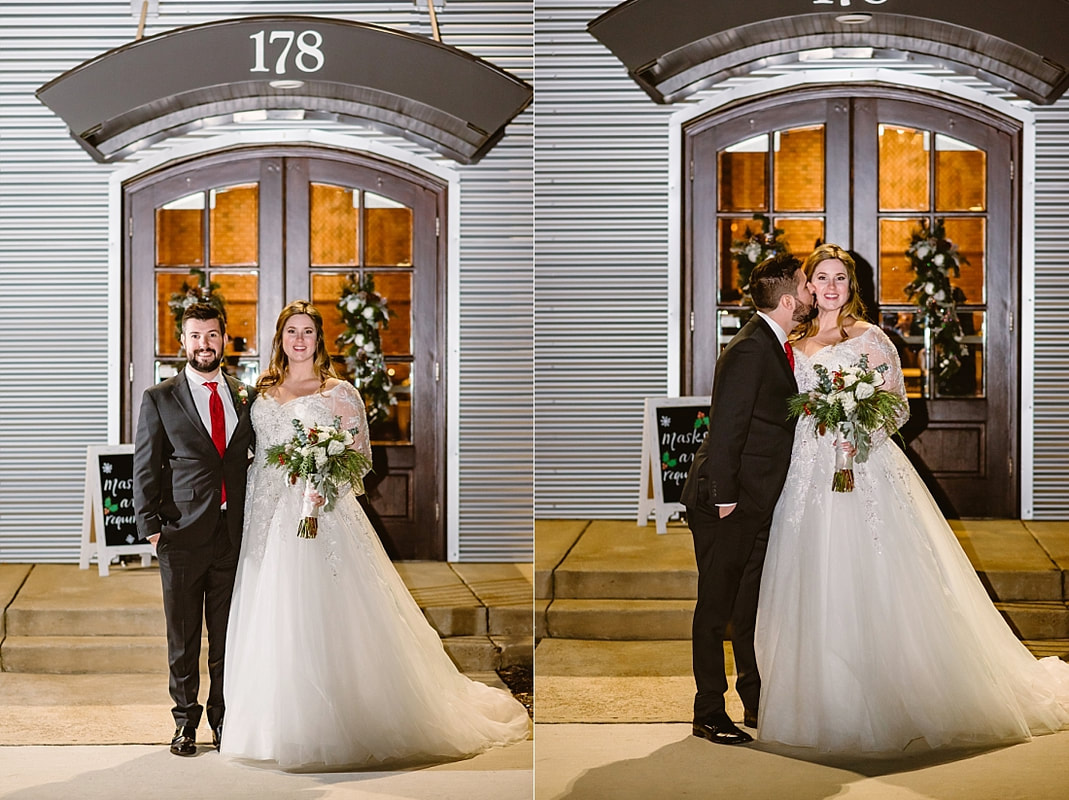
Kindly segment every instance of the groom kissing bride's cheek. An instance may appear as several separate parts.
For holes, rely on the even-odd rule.
[[[749,286],[757,311],[716,360],[708,436],[696,455],[682,495],[694,541],[699,593],[693,619],[694,735],[719,744],[744,744],[754,739],[727,715],[723,640],[730,628],[743,721],[761,740],[837,753],[876,754],[1012,742],[1069,727],[1069,665],[1054,657],[1036,660],[1001,618],[923,482],[890,435],[907,420],[908,408],[898,353],[885,332],[865,321],[853,257],[837,244],[823,244],[801,264],[788,254],[775,255],[753,269]]]

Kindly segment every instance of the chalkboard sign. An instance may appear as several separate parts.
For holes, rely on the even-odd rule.
[[[646,398],[645,405],[641,486],[638,519],[638,525],[646,525],[651,513],[655,518],[658,533],[665,533],[668,518],[673,514],[684,510],[680,500],[682,488],[696,453],[708,431],[710,396],[675,398]]]
[[[113,557],[128,554],[141,554],[143,564],[151,563],[151,545],[140,541],[134,513],[133,492],[133,445],[115,445],[111,446],[90,446],[87,450],[85,496],[80,567],[87,570],[92,555],[96,554],[100,574],[106,576],[109,564]]]

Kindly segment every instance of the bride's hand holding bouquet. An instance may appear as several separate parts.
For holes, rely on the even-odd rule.
[[[341,486],[349,485],[356,494],[363,494],[363,475],[370,470],[371,464],[367,456],[352,448],[357,430],[342,430],[340,417],[335,417],[333,425],[314,424],[309,426],[298,419],[293,420],[295,432],[290,440],[266,448],[267,464],[286,470],[292,485],[301,479],[305,480],[301,518],[297,535],[301,538],[315,538],[318,532],[318,518],[321,510],[330,512],[334,508]]]
[[[862,354],[857,364],[830,371],[822,365],[814,366],[819,381],[813,390],[793,395],[788,401],[789,417],[813,418],[816,434],[821,437],[830,429],[835,431],[836,463],[832,489],[836,492],[851,492],[854,487],[853,462],[864,463],[870,454],[873,433],[882,429],[890,436],[896,432],[898,419],[905,406],[905,401],[898,395],[880,388],[884,382],[883,374],[889,367],[885,363],[871,369],[867,354]]]

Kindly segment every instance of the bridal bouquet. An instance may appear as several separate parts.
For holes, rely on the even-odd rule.
[[[342,430],[340,417],[335,417],[332,425],[306,425],[298,419],[292,420],[296,432],[289,441],[268,447],[266,453],[267,463],[287,471],[292,485],[300,479],[305,481],[301,519],[297,535],[301,538],[315,538],[318,531],[318,517],[321,510],[332,511],[337,500],[340,485],[349,484],[357,494],[363,493],[363,475],[372,467],[366,455],[351,449],[356,430]],[[315,502],[322,497],[321,505]]]
[[[834,428],[836,435],[835,447],[836,461],[832,489],[836,492],[850,492],[854,489],[853,461],[863,462],[867,460],[871,448],[873,432],[883,428],[890,436],[896,432],[898,418],[905,408],[905,402],[899,395],[879,388],[884,382],[883,373],[889,368],[886,363],[874,368],[869,367],[867,354],[862,354],[857,364],[829,372],[823,365],[815,365],[818,380],[817,387],[813,390],[796,394],[788,399],[789,417],[812,417],[816,423],[816,434],[822,436],[830,428]],[[849,442],[853,449],[853,454],[843,450],[843,442]]]

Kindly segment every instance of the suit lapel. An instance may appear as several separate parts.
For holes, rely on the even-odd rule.
[[[211,444],[211,434],[205,427],[194,401],[191,388],[184,368],[176,376],[174,387],[174,396],[176,401],[188,418],[193,428],[201,432]]]

